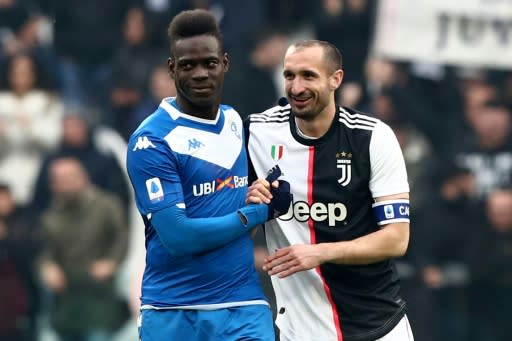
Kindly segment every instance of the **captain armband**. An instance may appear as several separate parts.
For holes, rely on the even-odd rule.
[[[376,202],[372,204],[373,213],[376,219],[377,224],[380,226],[392,223],[403,222],[410,223],[409,212],[409,200],[405,199],[397,199],[395,200],[389,200]]]

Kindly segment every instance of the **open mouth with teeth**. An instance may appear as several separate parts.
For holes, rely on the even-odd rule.
[[[313,97],[299,96],[290,96],[290,98],[295,105],[299,106],[303,106],[307,104],[312,98]]]

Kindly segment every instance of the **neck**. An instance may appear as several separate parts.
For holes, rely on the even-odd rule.
[[[326,107],[320,113],[310,120],[302,118],[296,117],[296,123],[299,129],[306,135],[310,137],[318,138],[323,136],[329,129],[336,114],[336,106],[334,102],[332,102]]]
[[[181,111],[186,114],[200,118],[204,119],[213,120],[216,118],[218,110],[220,103],[218,102],[211,104],[202,106],[194,104],[180,96],[176,96],[176,101]]]

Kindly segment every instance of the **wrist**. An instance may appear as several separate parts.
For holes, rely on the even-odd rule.
[[[337,264],[343,263],[343,253],[340,251],[343,249],[338,246],[344,242],[339,242],[335,243],[323,243],[317,244],[320,248],[320,264],[329,263],[339,263]]]
[[[251,228],[257,225],[265,223],[267,221],[268,213],[268,205],[264,204],[250,204],[246,206],[241,208],[237,212],[239,216],[244,227]]]

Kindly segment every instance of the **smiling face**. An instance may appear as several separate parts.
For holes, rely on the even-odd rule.
[[[312,121],[318,116],[332,112],[333,115],[335,109],[334,92],[342,82],[343,72],[340,70],[332,70],[331,66],[325,59],[324,54],[324,50],[321,46],[313,45],[314,46],[301,47],[297,48],[294,46],[290,47],[285,55],[283,75],[285,79],[285,89],[288,100],[296,117],[308,121]]]
[[[221,52],[221,47],[218,39],[210,35],[199,35],[194,37],[184,38],[176,41],[173,48],[173,55],[168,62],[169,69],[171,76],[175,81],[177,93],[177,102],[185,113],[196,116],[213,119],[215,117],[220,102],[223,82],[225,73],[228,69],[229,62],[227,54]]]

